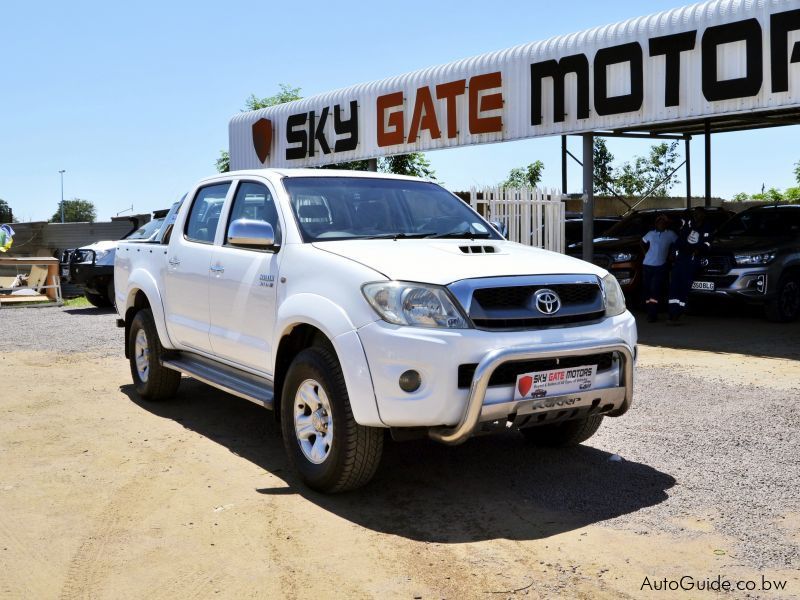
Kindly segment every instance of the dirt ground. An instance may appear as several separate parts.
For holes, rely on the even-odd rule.
[[[644,527],[629,516],[667,505],[683,475],[643,461],[608,461],[619,448],[600,436],[578,449],[562,451],[557,468],[547,467],[554,454],[525,448],[517,436],[481,437],[455,449],[428,443],[389,444],[378,477],[367,489],[330,498],[305,490],[288,470],[280,438],[262,409],[186,378],[174,402],[153,405],[136,398],[124,357],[13,350],[0,354],[0,596],[14,598],[324,598],[335,597],[460,598],[551,597],[558,593],[575,598],[664,596],[640,589],[645,578],[721,577],[734,580],[788,579],[788,589],[778,597],[795,597],[800,591],[797,561],[760,570],[736,554],[737,541],[716,527],[714,506],[698,506],[692,515],[664,516],[665,526]],[[719,346],[680,348],[678,333],[643,326],[639,363],[642,369],[659,369],[724,380],[730,385],[751,385],[754,372],[768,373],[775,390],[798,391],[800,367],[789,338],[783,351],[766,343],[762,351],[742,353],[749,346],[742,333],[712,338]],[[591,503],[591,494],[613,493],[623,487],[614,509],[600,515],[575,509],[577,500]],[[778,525],[787,540],[800,539],[800,515],[787,509]],[[559,489],[545,501],[536,501],[535,488]],[[579,489],[582,478],[593,482],[585,497]],[[628,495],[625,482],[634,477],[637,493]],[[696,590],[674,597],[698,597]]]

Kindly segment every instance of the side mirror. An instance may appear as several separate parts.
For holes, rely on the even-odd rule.
[[[505,239],[507,239],[508,232],[507,227],[505,224],[499,221],[489,221],[490,225]]]
[[[228,230],[227,238],[228,243],[235,246],[264,248],[274,246],[275,242],[275,236],[273,226],[269,223],[264,221],[248,219],[238,219],[230,223]]]

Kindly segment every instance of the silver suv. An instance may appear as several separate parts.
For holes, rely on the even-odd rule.
[[[783,322],[796,320],[800,314],[800,205],[770,205],[751,208],[740,213],[723,225],[716,234],[709,253],[701,260],[701,269],[693,283],[692,290],[694,294],[709,296],[722,296],[764,305],[768,320]]]

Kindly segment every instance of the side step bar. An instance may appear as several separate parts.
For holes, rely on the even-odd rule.
[[[182,353],[176,357],[161,361],[162,365],[185,374],[228,393],[244,398],[269,409],[273,409],[274,395],[274,386],[271,380],[248,373],[239,369],[212,361],[198,355]]]

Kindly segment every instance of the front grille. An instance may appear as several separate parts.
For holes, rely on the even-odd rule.
[[[570,324],[596,320],[604,315],[604,301],[600,284],[595,282],[577,283],[556,283],[548,284],[545,279],[545,283],[513,286],[488,287],[475,289],[472,293],[469,315],[476,327],[491,330],[526,329]],[[534,293],[545,288],[556,293],[560,300],[560,307],[555,313],[548,315],[540,311],[535,304]]]
[[[734,263],[732,257],[722,256],[710,256],[703,259],[702,271],[704,274],[717,275],[725,275],[734,267]],[[703,264],[706,260],[708,264]]]
[[[594,301],[600,292],[600,288],[596,285],[590,284],[561,284],[549,286],[542,285],[536,286],[520,286],[477,289],[473,294],[473,298],[485,309],[510,308],[525,307],[536,290],[547,288],[557,293],[561,300],[563,306],[589,303]]]
[[[558,317],[533,317],[529,318],[489,319],[485,319],[473,318],[472,320],[476,327],[481,329],[502,330],[511,330],[523,328],[532,328],[571,324],[597,320],[601,318],[605,315],[604,309],[603,311]]]
[[[581,366],[597,365],[597,371],[601,372],[611,368],[613,361],[613,352],[599,354],[570,357],[558,359],[548,359],[510,362],[504,363],[495,369],[489,381],[489,387],[509,386],[515,384],[517,376],[524,373],[546,371],[561,368],[571,368]],[[470,387],[477,365],[476,363],[458,365],[458,389],[464,389]]]

